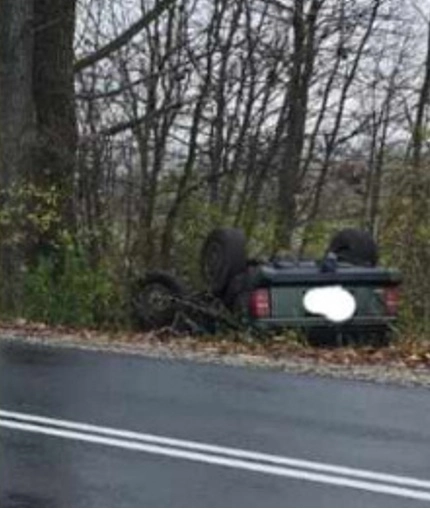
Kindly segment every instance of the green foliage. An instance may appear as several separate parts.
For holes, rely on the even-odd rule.
[[[107,256],[94,256],[94,246],[100,243],[100,239],[95,237],[98,231],[103,238],[107,236],[99,229],[92,233],[91,240],[82,230],[79,241],[68,232],[61,229],[60,208],[60,193],[55,186],[42,190],[32,184],[15,183],[8,190],[1,193],[0,200],[2,206],[0,210],[0,239],[3,247],[20,254],[22,265],[20,269],[20,290],[19,314],[26,319],[48,323],[81,326],[94,326],[124,322],[124,310],[122,292],[115,279],[117,277]],[[39,248],[39,239],[49,238],[51,249],[45,250]],[[3,305],[2,313],[8,312]],[[38,253],[38,257],[33,257],[33,253]],[[15,273],[15,286],[17,281]]]
[[[273,213],[266,213],[264,218],[255,224],[251,235],[248,239],[248,254],[250,258],[259,259],[267,258],[273,254],[276,243],[275,233],[276,231],[276,215]]]
[[[400,180],[392,182],[391,191],[384,208],[382,217],[380,241],[382,249],[382,256],[384,264],[398,267],[402,271],[403,281],[402,290],[401,323],[408,332],[417,333],[430,333],[430,202],[425,190],[430,188],[430,183],[427,173],[428,168],[410,169],[408,174],[403,167],[396,176]],[[420,180],[421,184],[416,186]]]
[[[3,190],[0,194],[0,201],[2,204],[0,211],[0,235],[3,243],[10,245],[18,245],[24,243],[28,243],[57,228],[60,224],[59,207],[59,193],[56,187],[52,186],[46,190],[39,189],[34,184],[21,184],[15,183],[7,190]]]
[[[43,190],[33,184],[20,181],[13,181],[7,188],[0,190],[0,255],[1,259],[0,270],[0,310],[3,315],[14,315],[22,304],[23,280],[26,265],[35,254],[45,240],[45,246],[53,250],[58,248],[55,240],[61,225],[59,193],[55,185]]]
[[[212,229],[218,227],[239,227],[246,230],[247,216],[242,217],[241,223],[237,225],[235,216],[222,208],[222,204],[211,204],[200,196],[195,196],[187,200],[182,210],[176,233],[175,266],[180,267],[186,278],[195,284],[200,284],[200,274],[199,259],[202,243]],[[276,214],[269,208],[261,212],[258,219],[253,226],[252,232],[247,239],[248,243],[247,247],[248,257],[260,259],[272,254],[275,242]]]
[[[101,262],[97,268],[91,267],[83,251],[77,247],[70,245],[63,248],[61,268],[57,259],[45,257],[41,257],[35,267],[28,270],[24,280],[24,292],[22,316],[27,319],[52,324],[56,324],[91,327],[109,323],[113,325],[125,319],[122,315],[121,293],[107,267]]]
[[[179,219],[175,237],[175,249],[174,264],[179,270],[182,276],[193,285],[197,286],[201,283],[200,278],[200,251],[204,240],[212,228],[219,226],[227,226],[232,225],[231,220],[225,217],[220,207],[209,203],[196,196],[189,199],[184,205]]]
[[[332,236],[341,229],[349,227],[357,227],[357,225],[350,221],[328,220],[321,221],[314,221],[306,227],[304,232],[302,233],[303,243],[302,247],[304,256],[318,259],[322,258],[326,250]]]

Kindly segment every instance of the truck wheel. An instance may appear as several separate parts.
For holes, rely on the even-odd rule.
[[[236,228],[217,228],[211,232],[204,243],[202,248],[200,261],[202,277],[212,293],[217,296],[221,296],[229,283],[230,279],[246,269],[246,240],[243,230]]]
[[[327,252],[331,252],[337,255],[338,260],[360,266],[368,266],[373,267],[377,265],[378,261],[378,248],[372,236],[367,232],[351,228],[347,228],[340,231],[331,239]]]
[[[134,284],[131,291],[131,310],[133,323],[142,329],[154,329],[172,326],[178,307],[174,299],[184,295],[185,291],[181,283],[173,276],[165,272],[159,271],[155,271],[149,273],[145,278],[137,280]]]

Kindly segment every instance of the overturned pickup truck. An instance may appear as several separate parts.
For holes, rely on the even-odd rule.
[[[246,239],[242,230],[234,228],[217,228],[210,233],[203,245],[200,258],[202,278],[206,286],[205,292],[191,292],[175,277],[165,272],[155,271],[137,280],[133,286],[131,299],[133,319],[138,326],[145,329],[171,327],[184,330],[212,332],[224,327],[253,329],[260,333],[292,328],[302,331],[313,341],[336,344],[351,340],[355,342],[384,344],[388,342],[398,312],[400,276],[399,271],[378,266],[378,249],[372,237],[366,232],[349,228],[340,231],[332,238],[324,255],[320,260],[301,260],[273,257],[267,260],[249,260],[246,254]]]

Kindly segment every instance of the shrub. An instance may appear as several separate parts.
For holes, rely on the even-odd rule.
[[[114,325],[125,321],[123,309],[121,290],[115,282],[114,278],[102,261],[97,268],[91,267],[85,254],[82,250],[74,246],[70,246],[63,249],[61,267],[57,258],[49,257],[41,257],[35,266],[27,270],[24,279],[23,305],[21,315],[27,319],[52,324],[92,327],[107,324]]]

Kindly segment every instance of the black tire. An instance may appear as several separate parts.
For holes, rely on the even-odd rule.
[[[232,228],[217,228],[210,233],[203,245],[200,258],[201,274],[204,281],[208,286],[209,290],[215,295],[221,297],[233,277],[246,270],[247,265],[246,256],[246,238],[242,229]]]
[[[133,285],[131,291],[131,308],[132,320],[135,325],[141,329],[154,329],[172,326],[179,306],[174,299],[182,296],[186,293],[183,286],[173,275],[160,271],[155,271],[149,273],[145,278],[137,280]]]
[[[378,248],[372,236],[367,232],[351,228],[347,228],[338,232],[331,240],[328,248],[327,253],[331,252],[337,255],[338,260],[360,266],[368,266],[373,267],[377,265],[378,261]]]

